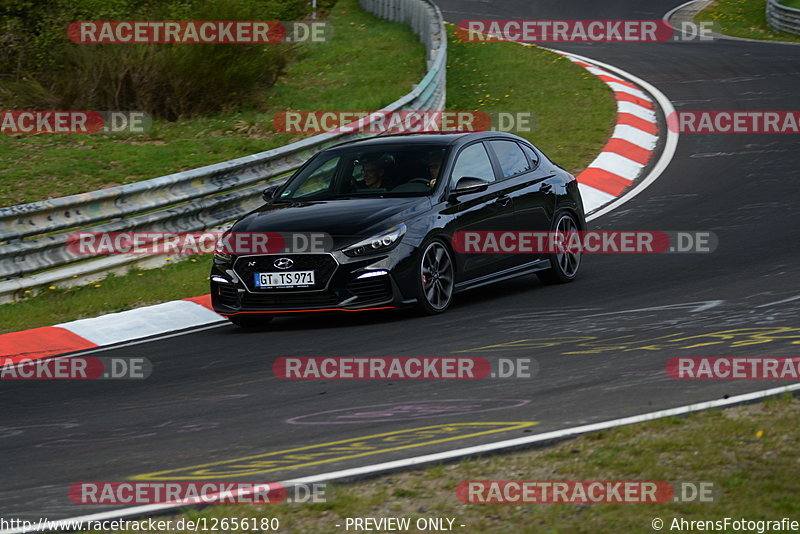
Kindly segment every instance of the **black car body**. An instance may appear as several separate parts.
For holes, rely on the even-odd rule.
[[[351,142],[326,149],[307,161],[284,185],[264,191],[268,203],[236,221],[230,232],[323,232],[333,237],[332,249],[323,253],[216,255],[211,273],[211,293],[214,310],[239,324],[279,314],[328,310],[375,310],[417,304],[428,314],[445,311],[454,293],[512,277],[537,272],[544,281],[569,282],[577,272],[579,257],[571,273],[559,268],[554,254],[455,254],[452,235],[463,230],[493,230],[548,231],[565,227],[556,220],[566,216],[572,230],[585,230],[584,210],[575,177],[556,165],[526,140],[504,132],[417,134],[386,136]],[[286,287],[257,287],[259,273],[275,273],[289,264],[294,272],[315,272],[313,285]],[[367,187],[376,176],[371,164],[381,165],[380,188]]]

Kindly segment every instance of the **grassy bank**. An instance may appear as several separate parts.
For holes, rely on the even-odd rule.
[[[561,166],[571,171],[582,171],[601,150],[610,134],[616,115],[615,103],[607,86],[595,76],[561,56],[535,47],[528,47],[513,43],[482,43],[463,42],[456,39],[451,25],[447,95],[447,108],[451,110],[468,110],[477,109],[489,112],[531,112],[534,119],[533,132],[514,132],[530,140]]]
[[[789,33],[773,31],[767,24],[765,10],[766,0],[718,0],[696,15],[695,20],[700,21],[713,21],[717,30],[727,35],[744,38],[770,40],[800,42],[800,37]],[[787,0],[782,3],[791,7],[800,7],[800,0]]]
[[[263,92],[263,104],[250,110],[174,121],[154,120],[152,128],[147,134],[130,135],[66,135],[58,134],[22,135],[0,135],[0,157],[5,163],[0,171],[0,207],[84,192],[147,179],[223,161],[274,148],[296,141],[301,137],[273,132],[272,118],[276,112],[291,109],[322,109],[365,110],[378,109],[407,93],[425,73],[424,48],[406,25],[384,21],[360,10],[357,0],[338,0],[327,20],[333,27],[333,37],[329,42],[298,45],[293,62],[273,86]],[[392,56],[391,65],[385,61],[387,54]],[[359,58],[343,62],[342,58]]]
[[[78,319],[127,310],[143,306],[205,294],[209,292],[208,274],[210,267],[210,256],[196,256],[155,269],[142,270],[135,268],[123,276],[110,275],[96,283],[80,287],[63,289],[53,286],[30,298],[24,298],[12,303],[0,305],[0,333],[10,332],[51,325]]]

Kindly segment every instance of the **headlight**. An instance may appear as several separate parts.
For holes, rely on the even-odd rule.
[[[398,244],[407,229],[406,224],[401,224],[348,247],[342,250],[346,255],[352,257],[379,253],[388,251]]]
[[[215,245],[215,249],[214,258],[215,261],[227,263],[231,261],[232,256],[229,252],[228,247],[223,239],[229,234],[224,234],[219,237]]]

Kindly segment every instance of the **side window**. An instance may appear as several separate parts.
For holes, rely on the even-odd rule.
[[[488,181],[494,181],[495,177],[487,151],[480,141],[463,149],[458,156],[453,169],[451,177],[451,183],[454,184],[462,177],[473,177],[482,179]]]
[[[503,177],[510,177],[530,170],[530,166],[526,157],[516,142],[503,140],[494,140],[489,142],[497,156],[503,172]]]
[[[521,143],[523,150],[529,158],[531,162],[533,167],[536,167],[539,163],[540,158],[537,152],[527,145]]]

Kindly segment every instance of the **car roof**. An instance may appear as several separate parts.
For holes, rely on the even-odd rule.
[[[431,133],[407,133],[383,135],[369,138],[346,142],[330,147],[325,150],[332,150],[340,148],[356,148],[386,145],[449,145],[462,144],[477,139],[489,137],[504,137],[517,140],[523,140],[518,137],[504,132],[490,131],[480,131],[478,132],[453,132]]]

